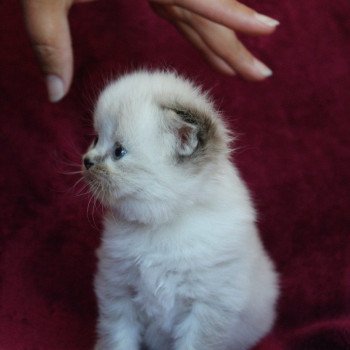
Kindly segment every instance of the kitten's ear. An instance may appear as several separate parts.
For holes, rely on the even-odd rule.
[[[190,158],[192,159],[196,158],[197,162],[200,159],[208,159],[208,157],[216,157],[218,153],[226,154],[228,150],[226,143],[229,139],[226,135],[226,131],[222,127],[222,136],[218,131],[218,126],[209,115],[210,111],[202,110],[198,110],[193,107],[185,107],[181,106],[176,108],[163,108],[172,114],[166,119],[171,131],[176,136],[176,148],[177,154],[181,157],[196,156]]]
[[[188,156],[192,154],[197,147],[198,143],[198,126],[193,124],[188,123],[180,118],[176,117],[172,122],[172,129],[175,134],[176,138],[176,150],[180,156]]]

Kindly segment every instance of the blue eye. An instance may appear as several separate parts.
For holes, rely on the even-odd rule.
[[[121,159],[122,157],[126,155],[127,152],[121,144],[117,143],[114,150],[114,155],[117,160]]]

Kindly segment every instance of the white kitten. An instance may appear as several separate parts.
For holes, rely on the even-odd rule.
[[[95,282],[99,310],[97,350],[138,350],[144,342],[150,350],[243,350],[252,347],[271,329],[275,316],[275,304],[278,293],[277,280],[274,268],[259,239],[255,223],[255,213],[248,192],[237,171],[230,161],[229,134],[222,120],[207,96],[189,82],[172,73],[142,71],[127,75],[112,83],[102,93],[97,104],[94,123],[98,137],[84,157],[84,175],[94,193],[109,210],[105,218],[102,243],[98,253],[99,262]]]

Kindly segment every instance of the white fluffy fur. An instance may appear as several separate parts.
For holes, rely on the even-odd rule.
[[[247,190],[225,149],[205,164],[177,163],[173,156],[176,149],[176,137],[167,127],[167,112],[163,107],[168,103],[199,110],[209,115],[218,129],[224,141],[228,142],[225,126],[208,98],[189,82],[171,73],[153,72],[137,72],[125,76],[108,86],[100,96],[95,113],[95,128],[99,138],[97,146],[91,146],[86,155],[96,164],[84,174],[97,196],[110,209],[104,220],[104,229],[101,246],[98,251],[99,262],[95,282],[95,286],[99,307],[97,350],[138,350],[144,342],[150,350],[243,350],[252,347],[271,329],[275,316],[275,304],[278,292],[277,279],[274,268],[259,239],[255,223],[255,213]],[[120,142],[128,152],[122,159],[116,161],[112,155],[115,142]]]

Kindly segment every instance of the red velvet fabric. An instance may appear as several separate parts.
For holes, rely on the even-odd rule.
[[[47,101],[44,85],[25,33],[17,1],[2,1],[0,15],[0,93],[1,139],[0,158],[1,169],[0,224],[0,350],[80,350],[93,348],[96,307],[92,286],[92,279],[96,262],[94,251],[98,244],[100,231],[100,210],[93,211],[87,195],[79,196],[80,184],[74,185],[80,175],[65,173],[78,170],[73,166],[81,161],[79,156],[91,139],[91,110],[99,90],[105,81],[126,70],[141,67],[173,67],[210,89],[219,106],[238,135],[235,156],[236,162],[253,194],[259,214],[259,225],[264,243],[277,265],[281,278],[281,293],[275,330],[257,346],[255,350],[331,350],[350,349],[350,213],[349,157],[350,95],[350,2],[346,0],[283,0],[245,1],[249,5],[281,21],[281,26],[272,37],[250,38],[245,41],[255,54],[272,67],[275,76],[262,83],[251,83],[235,78],[225,77],[213,71],[193,48],[171,26],[154,15],[146,1],[101,1],[74,6],[70,15],[75,53],[75,77],[71,92],[62,102],[53,105]]]

